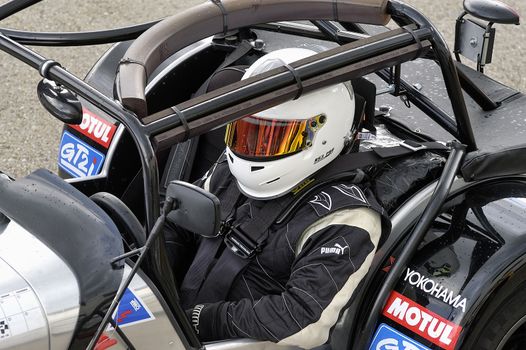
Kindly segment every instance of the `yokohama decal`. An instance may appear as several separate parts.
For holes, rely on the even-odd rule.
[[[113,124],[98,116],[84,108],[83,111],[83,119],[81,125],[68,125],[106,148],[108,148],[110,144],[117,127]]]
[[[460,334],[462,327],[453,323],[438,315],[428,310],[419,304],[398,293],[393,290],[383,311],[384,315],[394,321],[402,325],[406,328],[446,350],[453,350]]]
[[[462,297],[459,293],[457,296],[453,291],[449,291],[448,289],[436,282],[430,278],[426,277],[418,272],[412,270],[408,268],[404,280],[405,281],[440,300],[456,308],[460,308],[464,313],[466,310],[467,299]]]

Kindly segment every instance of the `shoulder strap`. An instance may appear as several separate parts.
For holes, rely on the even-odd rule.
[[[202,284],[209,280],[210,273],[209,268],[215,260],[220,248],[222,241],[220,236],[215,238],[205,238],[201,240],[199,247],[183,281],[180,294],[183,307],[188,308],[193,307],[196,300],[203,300],[198,297],[203,290],[213,289]],[[221,207],[221,218],[222,222],[226,222],[228,218],[233,212],[241,194],[237,188],[235,181],[230,181],[222,196],[224,204]]]
[[[193,138],[182,143],[177,144],[172,147],[168,158],[167,165],[163,174],[161,184],[162,184],[161,189],[163,192],[167,187],[168,183],[173,180],[178,180],[189,181],[191,170],[196,154],[199,141],[199,135]],[[199,88],[193,96],[199,96],[205,94],[208,90],[211,80],[220,70],[233,64],[253,49],[253,48],[249,41],[243,40],[224,60],[214,72]]]
[[[205,81],[197,91],[194,95],[199,96],[205,94],[208,90],[209,85],[211,80],[217,72],[224,68],[233,64],[237,61],[243,57],[253,49],[253,46],[247,40],[243,40],[225,59],[209,78]]]
[[[230,249],[225,249],[203,282],[204,275],[192,277],[195,282],[190,295],[200,302],[213,302],[226,299],[234,281],[264,246],[270,225],[282,223],[291,212],[315,191],[331,182],[355,176],[355,170],[365,167],[384,163],[391,159],[422,150],[447,150],[447,146],[434,142],[421,144],[407,141],[396,147],[377,149],[370,151],[342,155],[314,175],[314,180],[302,189],[298,195],[290,194],[268,202],[255,217],[239,225],[232,223],[225,223],[227,232],[224,236],[224,241]],[[233,187],[228,189],[227,195],[233,197],[240,191]],[[209,253],[214,250],[220,240],[216,239],[212,249],[207,249]],[[231,206],[234,201],[229,199],[229,207],[233,210]],[[235,185],[235,180],[230,183]],[[208,257],[202,257],[205,261]],[[225,206],[227,201],[224,198]]]
[[[230,231],[225,236],[225,242],[230,249],[241,258],[248,259],[255,255],[262,247],[266,241],[268,229],[274,224],[280,224],[304,202],[314,192],[321,187],[336,181],[356,177],[356,169],[383,164],[387,161],[419,151],[426,150],[444,151],[449,149],[441,143],[435,142],[418,143],[413,141],[403,141],[400,146],[385,148],[376,148],[370,151],[353,153],[341,155],[314,175],[305,187],[296,195],[290,194],[268,202],[258,215],[240,225],[231,224]]]
[[[383,148],[375,148],[369,151],[345,154],[341,155],[318,172],[314,174],[308,187],[304,189],[296,196],[294,201],[289,205],[286,208],[276,220],[275,224],[281,224],[286,221],[288,217],[297,210],[299,206],[317,190],[326,185],[336,181],[348,179],[355,175],[356,170],[372,166],[378,166],[396,158],[404,156],[420,151],[447,151],[449,147],[437,142],[428,142],[420,143],[412,141],[402,141],[399,146]]]

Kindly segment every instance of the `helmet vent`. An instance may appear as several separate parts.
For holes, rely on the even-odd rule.
[[[261,170],[265,168],[264,166],[252,166],[251,168],[251,172],[255,172]]]
[[[277,178],[276,178],[272,180],[267,182],[266,184],[270,184],[279,180],[281,178],[279,177]]]
[[[234,157],[233,159],[232,155],[228,154],[229,160],[230,158],[231,163],[234,163]]]

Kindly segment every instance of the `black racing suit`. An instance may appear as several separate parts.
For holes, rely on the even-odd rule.
[[[305,203],[285,224],[270,226],[268,238],[263,248],[236,277],[230,286],[221,286],[222,277],[214,273],[215,265],[223,254],[234,254],[227,248],[218,250],[210,266],[203,267],[199,261],[199,249],[203,249],[203,241],[211,238],[201,238],[196,257],[189,269],[181,287],[182,304],[186,307],[201,340],[206,341],[233,338],[249,338],[309,348],[324,344],[328,341],[330,331],[337,321],[340,314],[353,296],[353,292],[368,271],[381,236],[382,220],[387,223],[383,211],[368,188],[357,184],[340,182],[324,187]],[[207,269],[204,285],[227,288],[225,298],[217,300],[201,300],[194,295],[189,298],[186,292],[188,281],[203,268]],[[221,200],[225,200],[225,190],[234,179],[230,173],[226,162],[220,162],[205,175],[203,187],[216,195]],[[235,209],[236,222],[242,222],[258,214],[263,206],[273,202],[243,198]]]

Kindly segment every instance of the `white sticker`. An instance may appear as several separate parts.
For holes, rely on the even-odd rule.
[[[46,327],[46,321],[35,293],[28,287],[0,295],[0,341],[5,340],[10,337],[20,335],[36,329]]]

